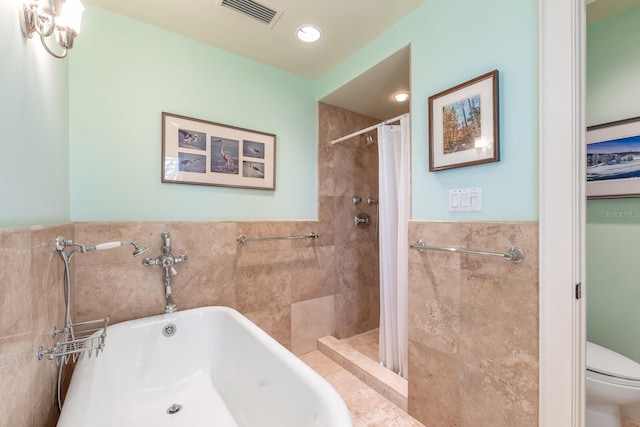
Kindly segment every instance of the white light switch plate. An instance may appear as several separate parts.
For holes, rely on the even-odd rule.
[[[449,197],[448,202],[449,212],[477,212],[482,211],[482,188],[468,188],[466,189],[461,189],[449,190]]]

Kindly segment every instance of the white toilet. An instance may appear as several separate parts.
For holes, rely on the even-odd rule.
[[[640,364],[622,355],[611,350],[587,341],[586,356],[586,427],[621,427],[620,406],[640,401]]]

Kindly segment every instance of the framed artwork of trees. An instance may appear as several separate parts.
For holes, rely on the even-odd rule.
[[[498,71],[495,70],[429,97],[429,172],[499,161],[498,90]]]

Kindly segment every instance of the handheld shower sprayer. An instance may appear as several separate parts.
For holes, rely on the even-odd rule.
[[[134,246],[133,256],[137,256],[147,251],[149,249],[132,241],[119,241],[107,242],[91,246],[87,246],[73,242],[72,240],[67,240],[59,235],[56,239],[56,249],[62,253],[66,247],[77,247],[68,253],[69,260],[75,253],[80,252],[84,253],[96,250],[105,250],[120,247],[126,245],[130,245]]]
[[[76,243],[61,236],[57,236],[55,240],[55,247],[64,264],[64,289],[65,311],[65,328],[62,330],[69,330],[71,337],[75,340],[75,333],[71,315],[71,287],[70,264],[71,259],[75,254],[80,252],[84,253],[95,250],[102,250],[114,248],[130,244],[134,247],[133,256],[137,256],[149,249],[139,245],[135,242],[131,241],[120,241],[103,243],[92,246],[87,246]],[[62,409],[61,389],[62,367],[65,363],[58,364],[56,399],[60,410]],[[70,247],[70,250],[65,250]],[[74,355],[74,361],[76,360]]]
[[[94,250],[102,250],[114,248],[122,246],[129,244],[134,246],[133,256],[138,256],[148,250],[148,248],[139,245],[135,242],[131,241],[116,241],[110,242],[103,243],[90,247],[85,247],[85,250],[83,252]]]

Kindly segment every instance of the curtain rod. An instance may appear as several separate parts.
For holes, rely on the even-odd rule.
[[[405,116],[410,113],[404,113],[396,117],[389,119],[377,124],[361,130],[342,137],[331,141],[331,144],[334,145],[340,142],[356,136],[360,135],[369,131],[377,128],[380,126],[389,124],[398,121]]]

